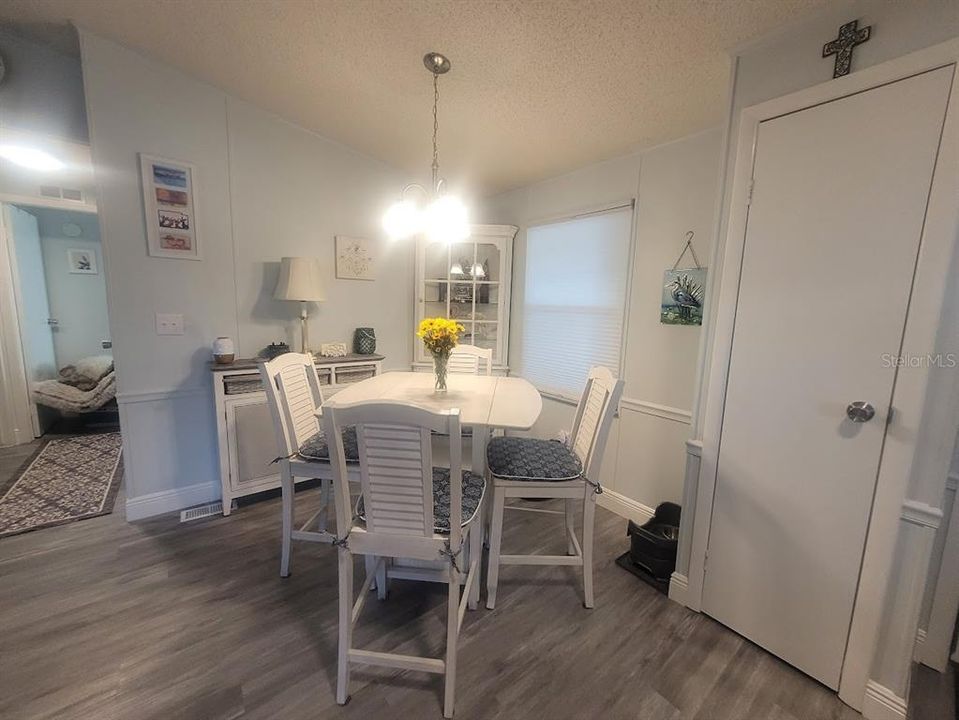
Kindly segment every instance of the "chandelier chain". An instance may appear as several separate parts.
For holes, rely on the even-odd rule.
[[[439,169],[437,136],[438,134],[438,100],[439,96],[438,89],[438,75],[434,73],[433,79],[434,83],[433,129],[432,143],[433,145],[432,171],[432,188],[433,192],[437,192],[437,182]]]

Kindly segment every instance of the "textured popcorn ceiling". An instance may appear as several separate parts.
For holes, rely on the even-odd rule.
[[[680,137],[721,123],[728,70],[727,48],[806,14],[829,0],[442,0],[186,0],[5,0],[0,6],[0,21],[16,23],[27,34],[56,36],[56,26],[68,20],[179,68],[296,123],[419,176],[429,173],[432,87],[420,58],[428,49],[443,52],[452,59],[453,70],[440,80],[440,157],[443,174],[474,194],[488,194],[522,185],[637,148]]]

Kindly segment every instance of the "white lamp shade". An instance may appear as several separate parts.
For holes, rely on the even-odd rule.
[[[295,301],[324,301],[326,296],[321,277],[319,262],[316,258],[292,257],[282,257],[280,271],[276,287],[273,295],[275,299]]]

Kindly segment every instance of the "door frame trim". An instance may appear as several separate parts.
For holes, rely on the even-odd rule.
[[[717,303],[713,341],[705,370],[707,380],[702,405],[702,456],[696,491],[688,574],[687,605],[698,611],[702,606],[705,565],[718,467],[718,456],[747,223],[749,189],[760,122],[871,89],[940,67],[953,66],[952,91],[948,101],[942,138],[931,186],[902,351],[917,356],[935,351],[941,311],[956,237],[959,232],[959,209],[953,201],[959,189],[959,130],[959,84],[955,70],[959,65],[959,38],[897,58],[840,78],[745,108],[740,113],[725,237],[714,257],[723,259],[711,301]],[[919,429],[942,436],[928,445],[935,456],[924,468],[943,466],[938,480],[944,483],[957,430],[956,426],[927,427],[926,393],[933,383],[931,367],[898,374],[893,400],[897,412],[896,423],[902,431],[898,440],[886,443],[880,466],[840,684],[839,697],[854,707],[861,708],[878,641],[887,586],[892,573],[901,512],[909,488],[922,487],[923,482],[911,476]],[[952,388],[948,404],[959,409],[956,388]]]

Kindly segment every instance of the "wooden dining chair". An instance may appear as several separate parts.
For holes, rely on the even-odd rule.
[[[492,375],[492,349],[462,344],[456,346],[451,353],[447,367],[450,374]]]
[[[482,551],[482,516],[486,484],[484,478],[462,469],[460,411],[434,412],[402,403],[374,401],[324,408],[323,422],[327,437],[333,438],[332,465],[336,493],[343,498],[348,492],[349,469],[343,430],[353,426],[357,435],[362,493],[352,514],[344,502],[335,504],[339,569],[339,639],[336,702],[342,705],[348,702],[351,664],[372,665],[445,674],[444,717],[453,716],[458,634],[467,607],[475,608],[478,600],[480,559]],[[353,648],[353,629],[365,603],[375,577],[382,578],[389,557],[442,562],[439,578],[448,585],[446,658],[421,657]],[[355,553],[374,558],[375,572],[369,571],[357,600],[353,600],[353,557]],[[450,468],[433,467],[432,431],[448,434]],[[460,597],[461,573],[465,573],[462,601]],[[380,583],[381,597],[385,596],[385,585]],[[423,579],[435,579],[423,572]]]
[[[287,353],[272,360],[262,362],[259,367],[273,422],[278,452],[277,462],[280,470],[282,501],[282,518],[281,577],[289,577],[293,540],[330,543],[334,536],[327,531],[327,519],[332,499],[332,470],[330,466],[329,448],[316,414],[324,401],[312,357],[305,354]],[[320,508],[298,529],[293,528],[294,494],[294,483],[308,479],[321,479]],[[343,439],[348,461],[355,466],[357,462],[356,434],[348,428]],[[358,481],[358,473],[354,467],[352,477]],[[350,496],[348,492],[344,497],[348,506]]]
[[[594,604],[592,569],[593,535],[596,495],[603,492],[599,482],[601,464],[612,421],[620,400],[624,383],[603,366],[590,369],[587,382],[577,408],[569,445],[553,440],[510,436],[491,438],[487,448],[487,464],[493,485],[493,495],[487,582],[487,609],[494,609],[500,565],[562,565],[583,566],[584,607],[592,608]],[[500,550],[507,498],[556,498],[565,500],[565,526],[567,538],[567,555],[503,555]],[[583,537],[581,545],[574,532],[574,501],[583,498]]]

